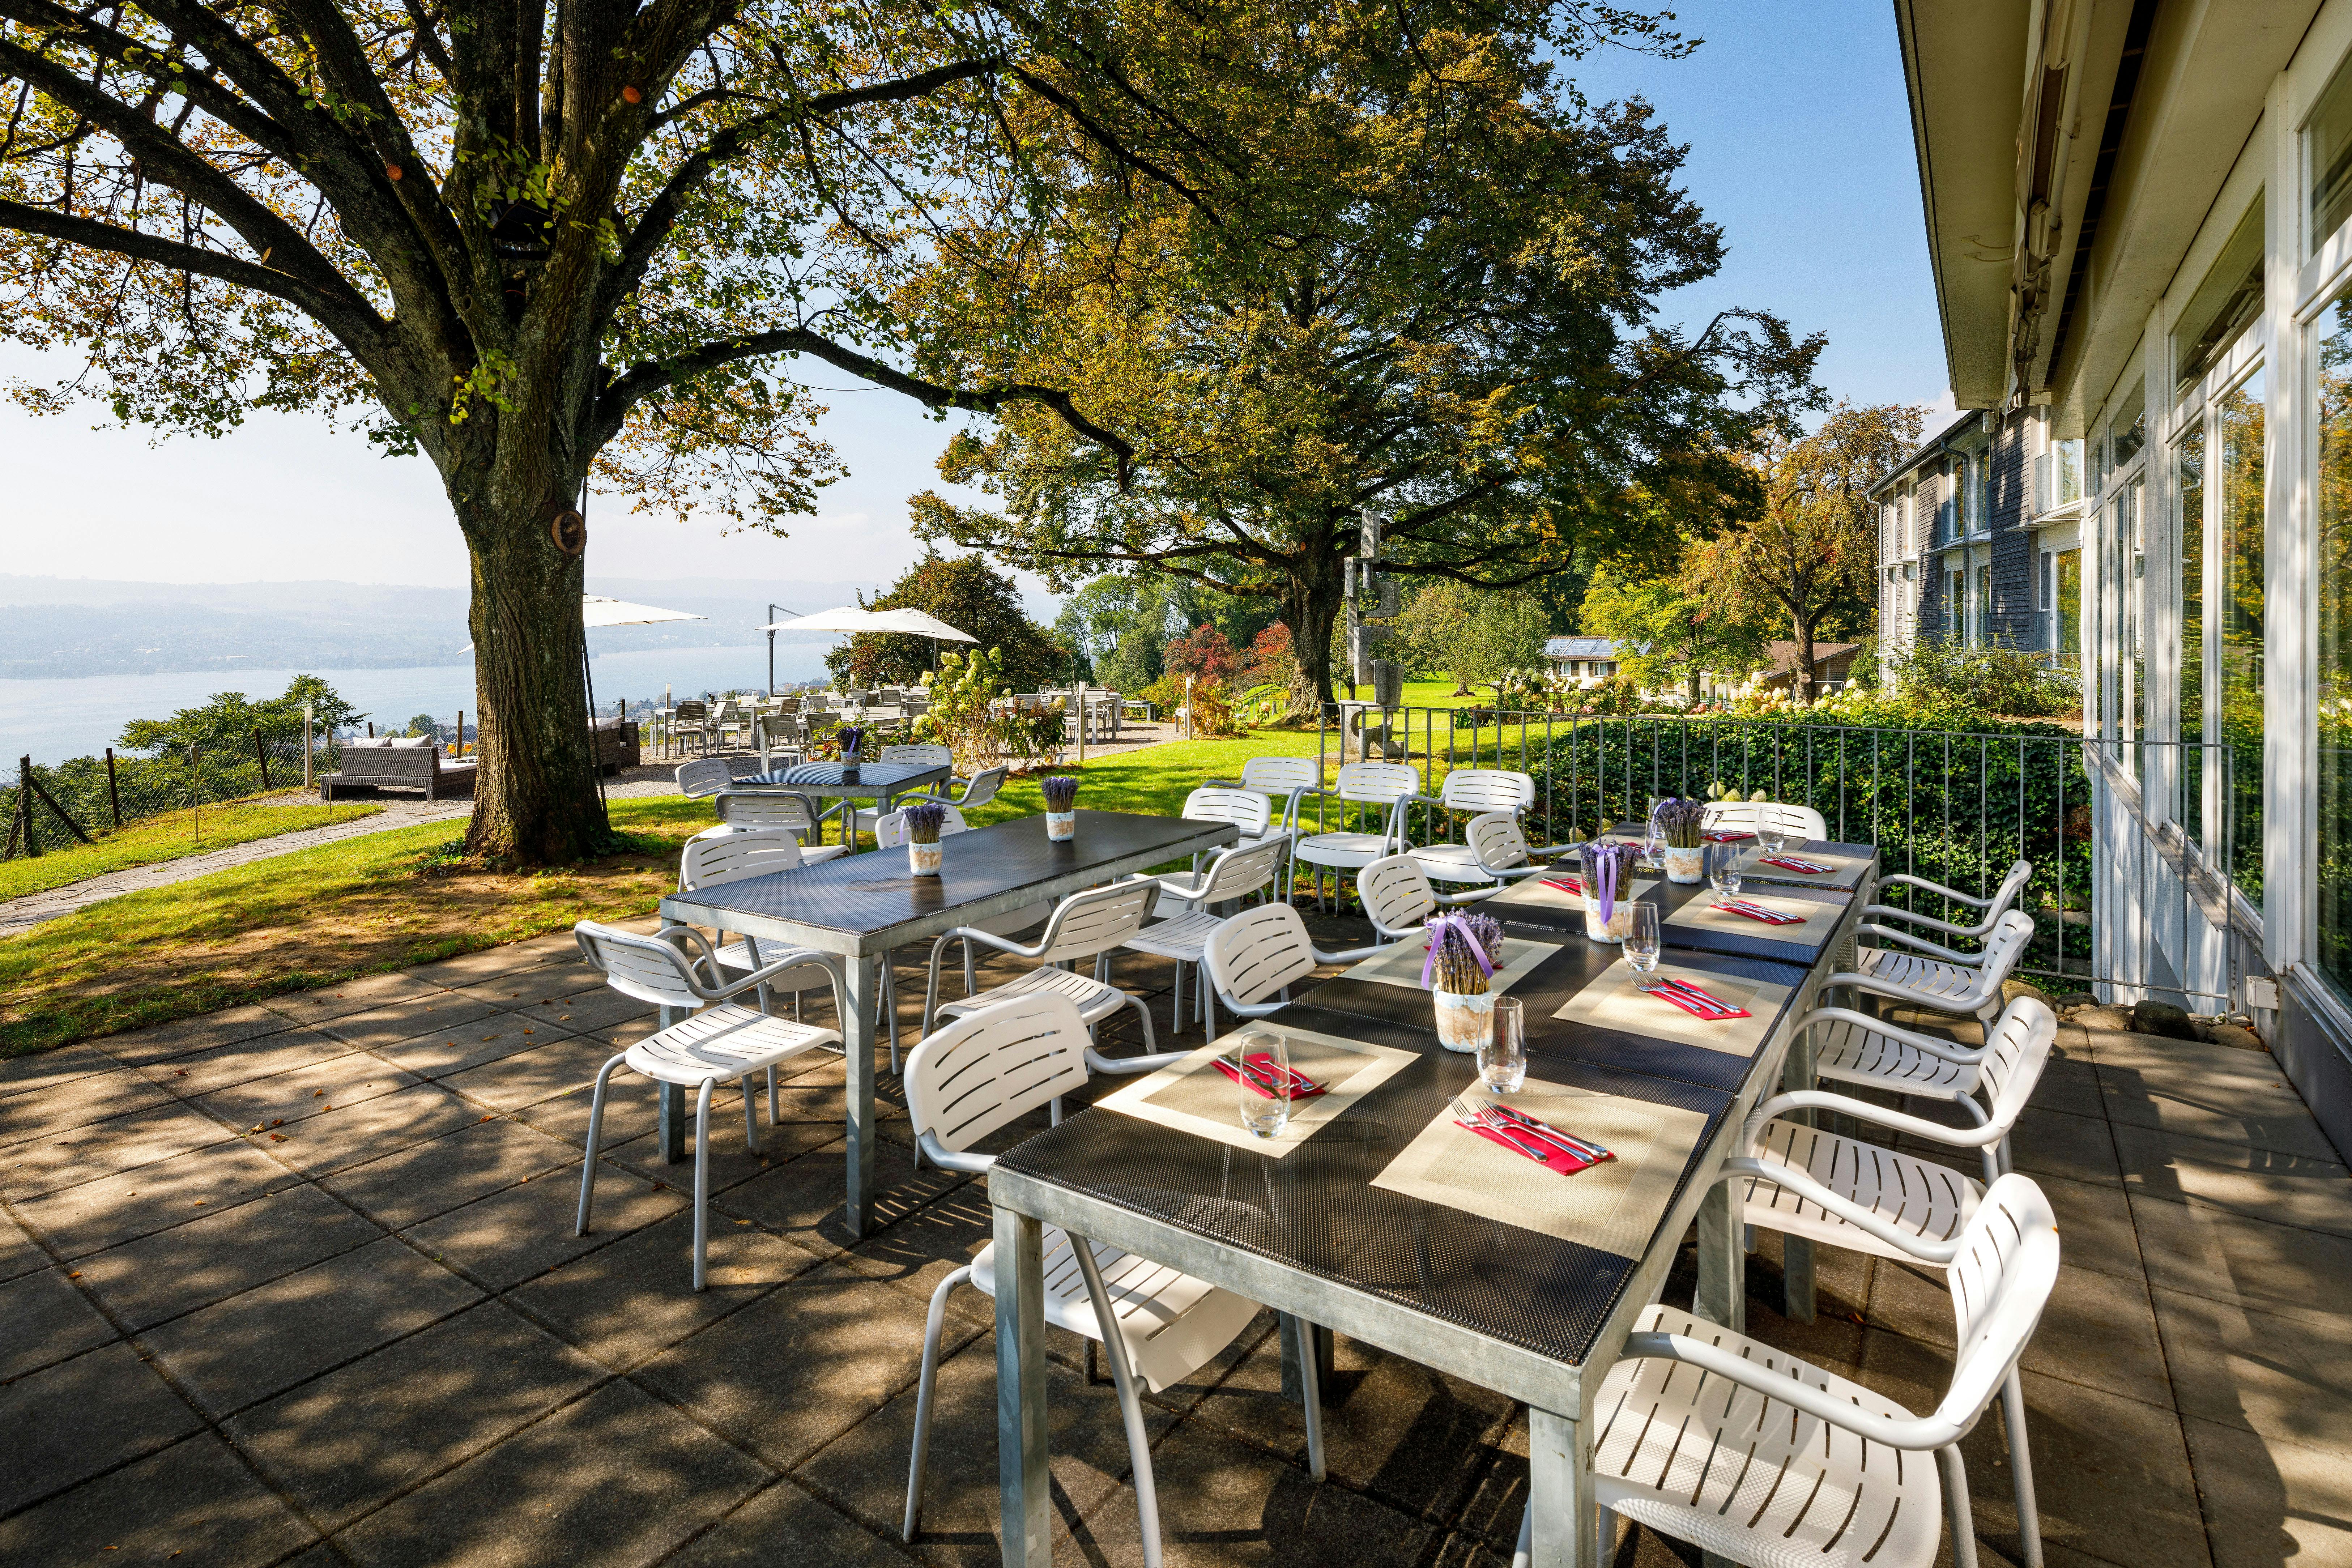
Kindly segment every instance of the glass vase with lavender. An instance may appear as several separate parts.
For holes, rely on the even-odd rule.
[[[1041,787],[1046,807],[1045,816],[1048,840],[1055,842],[1066,842],[1073,839],[1076,826],[1075,799],[1080,782],[1076,776],[1054,775],[1043,779]]]
[[[859,750],[864,738],[864,730],[857,725],[838,726],[835,733],[838,743],[840,759],[845,768],[844,782],[856,781],[858,777]]]
[[[1638,843],[1610,842],[1588,845],[1583,851],[1581,870],[1585,897],[1587,937],[1596,942],[1621,942],[1631,928],[1633,888],[1642,847]]]
[[[1661,860],[1668,881],[1681,885],[1697,885],[1706,879],[1704,828],[1706,802],[1669,797],[1660,802],[1653,815],[1654,831],[1662,841]]]
[[[940,873],[943,853],[941,837],[947,808],[941,804],[926,802],[908,805],[902,810],[901,818],[907,839],[910,874],[917,877],[938,877]]]
[[[1421,983],[1432,992],[1437,1033],[1442,1046],[1448,1050],[1474,1054],[1491,1036],[1496,996],[1489,988],[1501,952],[1503,935],[1499,921],[1485,914],[1438,915],[1424,924],[1425,958]]]

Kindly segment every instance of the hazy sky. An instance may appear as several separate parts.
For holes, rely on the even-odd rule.
[[[1612,52],[1585,61],[1573,72],[1595,99],[1643,93],[1691,150],[1684,178],[1711,219],[1725,226],[1730,254],[1723,274],[1667,301],[1666,317],[1699,324],[1727,305],[1780,312],[1799,330],[1831,333],[1821,377],[1834,395],[1948,405],[1899,58],[1887,0],[1712,0],[1681,6],[1679,26],[1706,41],[1692,58],[1670,62]],[[90,416],[37,420],[0,408],[0,468],[7,474],[7,569],[16,574],[196,582],[315,579],[459,586],[467,580],[464,551],[430,468],[421,459],[381,459],[364,441],[298,418],[261,416],[220,442],[179,437],[153,447],[145,432],[90,429]],[[949,429],[887,391],[825,391],[825,430],[852,472],[824,493],[819,516],[794,521],[792,540],[719,532],[717,524],[631,519],[619,498],[592,502],[589,571],[602,576],[887,579],[919,552],[905,526],[907,496],[936,482],[935,460]],[[810,380],[831,389],[853,384],[814,366]]]

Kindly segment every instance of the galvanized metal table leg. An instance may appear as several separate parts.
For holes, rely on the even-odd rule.
[[[1048,1468],[1045,1358],[1043,1310],[1042,1226],[1038,1220],[999,1206],[993,1209],[996,1280],[996,1347],[1002,1552],[1005,1568],[1050,1568],[1052,1552],[1050,1480]]]
[[[1286,1328],[1293,1321],[1298,1321],[1305,1331],[1303,1337],[1311,1348],[1311,1364],[1317,1376],[1318,1394],[1328,1389],[1335,1366],[1335,1339],[1331,1329],[1295,1320],[1284,1315]],[[1295,1400],[1304,1398],[1299,1340],[1286,1331],[1280,1339],[1280,1393],[1284,1398]]]
[[[665,1083],[658,1086],[657,1118],[659,1158],[666,1163],[680,1163],[686,1156],[687,1099],[685,1089],[679,1086]],[[682,1007],[665,1006],[659,1009],[658,1023],[663,1029],[689,1017],[689,1010]]]
[[[1742,1226],[1738,1223],[1730,1197],[1733,1184],[1719,1183],[1710,1187],[1700,1205],[1697,1223],[1698,1278],[1694,1310],[1700,1316],[1736,1331],[1745,1331],[1745,1258]]]
[[[845,1226],[854,1238],[866,1236],[876,1196],[876,1163],[879,1135],[875,1102],[877,1025],[879,1002],[879,970],[873,956],[852,956],[844,961],[847,1015],[842,1021],[845,1052],[847,1122]]]
[[[1286,1396],[1301,1399],[1307,1438],[1309,1476],[1318,1484],[1327,1479],[1321,1431],[1321,1393],[1325,1384],[1317,1341],[1328,1347],[1330,1331],[1285,1312],[1278,1314],[1281,1338],[1284,1390]]]
[[[1792,1321],[1812,1322],[1816,1314],[1815,1248],[1812,1239],[1783,1233],[1784,1314]],[[1790,1044],[1783,1065],[1782,1089],[1791,1090],[1812,1089],[1816,1064],[1812,1031],[1809,1028],[1800,1031]],[[1815,1113],[1805,1110],[1789,1113],[1790,1120],[1811,1125]]]
[[[1600,1535],[1601,1516],[1593,1495],[1591,1425],[1530,1406],[1529,1415],[1529,1500],[1528,1568],[1599,1568],[1604,1561]]]

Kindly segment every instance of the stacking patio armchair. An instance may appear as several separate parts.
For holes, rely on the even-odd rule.
[[[1773,826],[1792,842],[1828,841],[1827,821],[1819,811],[1809,806],[1787,803],[1727,800],[1708,803],[1703,816],[1703,829],[1709,832],[1754,833]]]
[[[1422,934],[1423,927],[1439,907],[1438,899],[1415,854],[1405,853],[1388,856],[1365,867],[1356,877],[1360,902],[1373,927],[1377,943],[1390,943]]]
[[[1319,964],[1344,963],[1379,955],[1382,949],[1376,946],[1328,953],[1315,947],[1297,909],[1285,901],[1274,901],[1245,910],[1217,926],[1205,945],[1203,961],[1214,997],[1238,1017],[1264,1017],[1288,1004],[1290,986],[1311,977]]]
[[[1360,871],[1375,860],[1405,850],[1404,815],[1421,783],[1415,768],[1400,763],[1366,762],[1341,765],[1332,786],[1314,785],[1297,792],[1300,802],[1308,795],[1338,801],[1343,827],[1336,831],[1307,833],[1302,829],[1293,841],[1293,860],[1312,866],[1316,897],[1320,903],[1325,871]],[[1345,826],[1352,806],[1356,827]]]
[[[1277,838],[1252,845],[1237,845],[1218,852],[1205,871],[1188,876],[1164,875],[1151,879],[1159,884],[1158,906],[1162,909],[1174,902],[1182,911],[1145,926],[1123,943],[1128,950],[1171,960],[1175,970],[1171,998],[1171,1028],[1181,1035],[1184,1026],[1185,966],[1192,966],[1199,1011],[1210,1039],[1217,1035],[1214,1004],[1202,965],[1207,941],[1226,918],[1216,913],[1216,906],[1262,893],[1282,870],[1286,845]]]
[[[1153,881],[1118,882],[1068,896],[1055,908],[1036,942],[1024,945],[979,925],[955,926],[936,939],[930,959],[923,1016],[925,1036],[930,1035],[937,1016],[965,1016],[999,1002],[1042,994],[1062,995],[1075,1005],[1089,1032],[1124,1008],[1132,1007],[1139,1017],[1146,1055],[1114,1061],[1087,1047],[1087,1064],[1097,1072],[1129,1073],[1154,1069],[1181,1057],[1182,1053],[1157,1054],[1150,1015],[1144,1000],[1109,984],[1111,956],[1141,929],[1158,888]],[[938,1000],[940,958],[950,942],[974,943],[1013,956],[1036,961],[1039,966],[1005,984],[944,1003]],[[1076,963],[1091,959],[1092,974],[1078,973]]]
[[[1252,791],[1265,796],[1269,806],[1268,826],[1258,837],[1277,836],[1287,838],[1299,831],[1298,808],[1301,796],[1315,790],[1320,781],[1320,759],[1299,757],[1255,757],[1245,761],[1239,780],[1210,778],[1203,781],[1203,788],[1224,787]]]
[[[1905,944],[1937,958],[1957,962],[1973,962],[1973,955],[1957,952],[1935,940],[1892,929],[1883,922],[1892,921],[1940,932],[1947,939],[1981,942],[2013,905],[2032,876],[2033,863],[2022,858],[2014,862],[1992,894],[1981,899],[1909,874],[1893,874],[1878,879],[1879,890],[1896,884],[1921,889],[1930,895],[1979,911],[1981,919],[1969,925],[1931,918],[1905,907],[1874,903],[1864,908],[1863,931]]]
[[[1971,958],[1937,959],[1885,948],[1857,948],[1857,971],[1834,973],[1824,981],[1822,990],[1852,987],[1930,1012],[1956,1017],[1974,1016],[1989,1026],[2000,1014],[2004,1000],[2003,984],[2034,932],[2031,917],[2013,910],[2000,916],[1986,937],[1981,952]]]

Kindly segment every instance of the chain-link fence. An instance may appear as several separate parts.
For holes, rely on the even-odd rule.
[[[146,758],[107,752],[51,765],[22,758],[0,778],[0,823],[5,823],[5,844],[0,860],[46,853],[106,835],[155,816],[304,788],[318,774],[333,772],[340,763],[341,742],[327,735],[312,736],[307,771],[303,734],[253,732],[244,742],[169,749]]]

